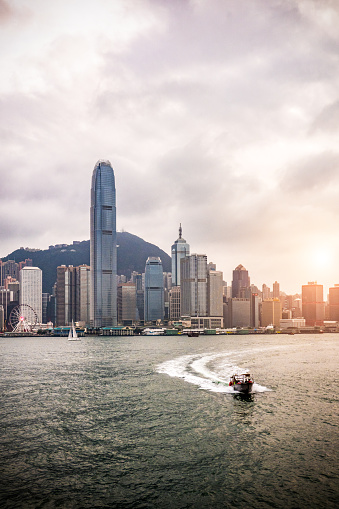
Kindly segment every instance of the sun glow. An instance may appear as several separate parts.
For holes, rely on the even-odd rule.
[[[332,255],[330,251],[322,248],[313,252],[312,259],[313,263],[318,267],[321,267],[326,268],[331,264],[332,260]]]

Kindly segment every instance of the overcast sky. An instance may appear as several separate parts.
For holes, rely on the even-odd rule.
[[[0,170],[0,258],[21,246],[45,249],[51,244],[89,239],[90,184],[93,167],[98,159],[110,159],[115,172],[117,192],[117,227],[155,244],[170,254],[171,244],[177,239],[179,222],[192,253],[206,254],[230,283],[233,269],[241,262],[248,270],[253,284],[271,286],[276,279],[287,293],[301,292],[301,285],[315,280],[327,287],[339,282],[339,4],[338,0],[5,0],[0,0],[0,127],[1,147]]]

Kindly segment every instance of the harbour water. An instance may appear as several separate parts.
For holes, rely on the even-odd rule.
[[[1,457],[0,508],[214,508],[336,508],[339,503],[339,455],[338,380],[339,334],[314,335],[202,336],[197,338],[177,337],[87,337],[78,342],[69,342],[64,338],[4,338],[0,340],[1,366],[0,448]],[[255,377],[254,393],[248,397],[235,394],[227,382],[233,371],[248,371]]]

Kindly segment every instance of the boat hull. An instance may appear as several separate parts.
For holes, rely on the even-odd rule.
[[[247,382],[245,383],[237,383],[233,385],[234,390],[241,393],[246,394],[251,393],[253,388],[253,383]]]

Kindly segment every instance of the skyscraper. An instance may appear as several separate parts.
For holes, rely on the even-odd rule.
[[[323,285],[317,284],[317,282],[310,282],[306,285],[302,285],[302,314],[306,321],[306,326],[322,325],[324,318],[325,304],[323,300]]]
[[[179,237],[172,246],[171,250],[172,256],[172,286],[180,286],[180,267],[181,259],[185,258],[185,257],[189,256],[190,252],[190,246],[186,242],[186,240],[182,238],[182,228],[180,223],[179,232]]]
[[[90,234],[90,255],[91,277],[91,322],[94,327],[115,326],[117,322],[117,257],[116,234],[116,200],[115,179],[113,169],[109,161],[99,160],[94,167],[92,178],[91,197]]]
[[[249,297],[251,292],[247,292],[250,286],[250,279],[248,275],[248,271],[240,264],[233,270],[232,291],[232,298],[244,298]]]
[[[163,320],[164,316],[164,292],[163,269],[161,259],[158,257],[149,257],[146,262],[145,273],[145,282],[144,305],[144,311],[145,321],[150,321]]]
[[[42,272],[40,268],[36,267],[25,267],[19,272],[20,290],[20,304],[24,304],[28,305],[33,308],[33,309],[37,315],[37,322],[40,323],[42,322]]]
[[[181,312],[182,316],[200,317],[208,316],[207,278],[207,255],[192,254],[182,260],[181,265]]]

